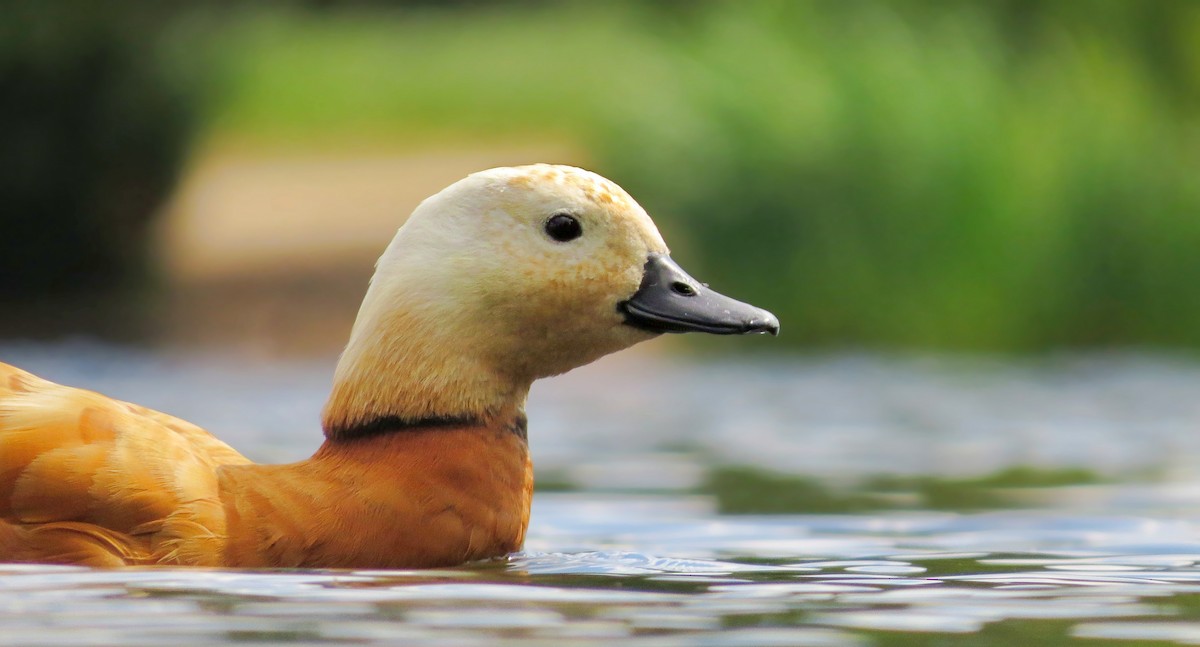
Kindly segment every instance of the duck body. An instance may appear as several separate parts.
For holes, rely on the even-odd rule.
[[[664,333],[697,332],[732,334],[779,331],[774,315],[714,292],[676,266],[652,221],[624,190],[598,175],[570,166],[536,165],[488,170],[467,177],[419,204],[380,258],[335,375],[321,421],[326,440],[310,459],[287,465],[256,465],[206,431],[176,417],[85,390],[58,385],[0,363],[0,562],[42,562],[106,566],[162,564],[219,567],[405,568],[447,566],[519,551],[528,525],[533,482],[524,408],[531,383]]]
[[[5,412],[0,441],[0,560],[14,562],[60,563],[107,566],[159,564],[240,567],[428,567],[452,565],[514,552],[523,544],[533,487],[532,468],[521,419],[507,425],[435,424],[380,431],[364,438],[325,442],[310,459],[287,465],[256,465],[203,430],[171,416],[80,389],[57,385],[0,363],[0,411]]]

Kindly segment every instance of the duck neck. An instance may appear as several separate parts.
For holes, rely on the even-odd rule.
[[[456,565],[468,561],[505,555],[521,548],[528,523],[533,484],[532,469],[520,419],[507,426],[411,427],[400,433],[383,433],[351,439],[327,440],[311,459],[288,465],[243,465],[222,467],[219,479],[228,523],[225,565],[244,567],[330,567],[421,568]]]
[[[532,380],[521,378],[495,368],[495,364],[464,348],[472,337],[461,330],[428,324],[429,318],[416,318],[411,310],[396,309],[380,314],[367,311],[365,304],[348,345],[337,366],[331,395],[321,416],[326,437],[332,441],[347,440],[408,429],[470,426],[507,427],[525,419],[524,407]]]

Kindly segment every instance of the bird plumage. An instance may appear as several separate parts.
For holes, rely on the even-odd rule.
[[[516,551],[523,541],[532,490],[532,468],[522,433],[517,428],[468,427],[413,429],[344,442],[327,442],[311,459],[288,465],[256,465],[200,428],[165,414],[83,390],[60,386],[0,362],[0,559],[7,561],[71,563],[98,566],[160,564],[261,567],[342,566],[416,567],[454,564]]]
[[[221,466],[246,464],[250,461],[197,426],[162,413],[80,389],[57,385],[5,364],[0,365],[0,557],[5,560],[74,563],[97,565],[164,563],[217,564],[217,543],[225,537],[224,516],[218,490],[217,471]]]

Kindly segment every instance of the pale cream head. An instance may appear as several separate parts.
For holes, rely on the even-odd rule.
[[[648,256],[668,251],[650,217],[622,188],[597,174],[569,166],[541,165],[485,170],[459,181],[420,204],[381,257],[335,376],[334,391],[323,415],[327,435],[386,416],[412,420],[434,417],[487,418],[522,410],[530,383],[537,378],[558,374],[655,335],[626,325],[617,305],[637,292]],[[583,233],[571,240],[557,241],[546,230],[546,221],[561,213],[577,219]]]

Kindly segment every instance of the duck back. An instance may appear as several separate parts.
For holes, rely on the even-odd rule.
[[[47,562],[106,566],[147,563],[218,565],[225,540],[224,514],[218,493],[217,470],[220,466],[245,464],[249,461],[199,427],[165,414],[85,390],[61,386],[0,362],[0,560],[12,562]]]

